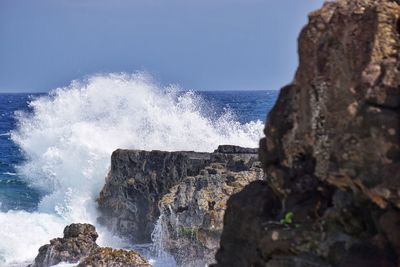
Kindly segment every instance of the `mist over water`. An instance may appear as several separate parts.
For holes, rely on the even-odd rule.
[[[27,160],[16,168],[18,174],[31,187],[40,192],[42,196],[36,212],[12,211],[0,213],[0,265],[32,260],[37,255],[37,249],[52,238],[61,236],[64,226],[73,222],[87,222],[95,224],[100,236],[98,244],[119,247],[127,245],[96,224],[96,199],[105,181],[105,177],[109,169],[111,153],[118,148],[173,151],[178,150],[213,151],[219,144],[232,144],[249,147],[257,147],[264,125],[260,120],[241,124],[229,110],[217,115],[203,98],[194,92],[182,92],[173,87],[160,87],[148,75],[140,74],[113,74],[93,76],[82,82],[74,81],[68,87],[58,89],[32,100],[29,105],[31,112],[20,112],[16,113],[17,127],[11,133],[11,138],[19,147]]]

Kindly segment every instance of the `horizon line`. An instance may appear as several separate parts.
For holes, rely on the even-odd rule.
[[[185,91],[204,92],[254,92],[259,91],[257,92],[264,91],[280,91],[280,89],[229,89],[213,90],[209,90],[199,89],[201,90],[193,89],[181,89],[177,91]],[[47,94],[53,90],[56,90],[54,89],[53,89],[46,92],[46,91],[31,92],[27,91],[14,92],[8,91],[3,91],[5,92],[0,91],[0,94]]]

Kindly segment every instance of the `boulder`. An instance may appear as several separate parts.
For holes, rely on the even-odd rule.
[[[265,129],[265,137],[260,141],[259,156],[266,175],[266,182],[253,182],[242,191],[230,198],[225,216],[220,248],[217,254],[217,266],[399,266],[400,252],[398,238],[400,234],[399,222],[400,194],[400,118],[399,114],[400,104],[400,5],[398,1],[386,0],[339,0],[326,2],[321,9],[310,14],[308,24],[302,31],[299,38],[299,48],[300,64],[292,83],[282,89],[276,104],[268,117]]]
[[[110,248],[99,247],[95,242],[98,236],[94,226],[89,224],[83,224],[77,223],[65,227],[64,232],[64,237],[52,239],[49,244],[40,247],[39,252],[33,264],[29,265],[29,267],[46,267],[56,265],[60,263],[77,263],[79,267],[87,267],[91,266],[102,267],[106,267],[111,266],[116,267],[120,266],[139,267],[150,267],[151,265],[135,251],[117,250]]]
[[[82,260],[76,267],[152,267],[142,256],[137,253],[133,251],[129,251],[120,249],[114,249],[106,247],[97,248],[93,253]]]
[[[62,262],[77,263],[84,257],[90,254],[98,248],[98,246],[95,242],[98,236],[94,226],[89,224],[72,224],[64,228],[64,238],[57,238],[50,240],[50,244],[47,244],[39,248],[39,252],[34,262],[30,267],[43,267],[52,266]]]

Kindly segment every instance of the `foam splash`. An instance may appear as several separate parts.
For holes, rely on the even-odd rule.
[[[179,92],[173,87],[161,88],[149,76],[140,74],[114,74],[93,76],[82,82],[73,82],[70,86],[54,90],[47,96],[42,96],[30,102],[31,113],[17,112],[18,128],[11,133],[11,138],[22,150],[28,160],[22,165],[17,167],[18,174],[23,177],[29,185],[42,192],[45,196],[39,204],[37,213],[0,213],[0,262],[8,263],[33,259],[39,247],[55,237],[60,236],[64,226],[73,222],[88,222],[96,225],[96,199],[103,185],[110,163],[110,155],[116,148],[125,148],[151,150],[155,149],[171,151],[178,150],[213,151],[219,144],[233,144],[255,148],[262,133],[263,124],[259,121],[241,124],[228,112],[217,118],[207,117],[207,103],[193,92]],[[101,238],[99,243],[103,245],[122,246],[122,242],[97,225]]]
[[[10,211],[6,213],[0,213],[0,223],[1,227],[0,234],[0,266],[4,266],[1,262],[9,264],[19,262],[25,262],[34,258],[35,257],[40,246],[48,243],[49,237],[53,238],[58,236],[62,236],[63,226],[63,222],[61,218],[48,214],[34,213],[30,213],[23,211]]]
[[[176,266],[176,262],[174,258],[170,254],[166,252],[164,244],[169,237],[166,228],[163,224],[163,214],[161,214],[158,219],[151,235],[152,243],[151,249],[151,254],[154,259],[152,263],[153,267],[172,267]]]

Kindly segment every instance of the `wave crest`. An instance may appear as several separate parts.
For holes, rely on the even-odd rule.
[[[207,102],[194,92],[181,92],[175,86],[159,87],[149,76],[142,73],[135,74],[113,74],[92,76],[82,82],[74,81],[68,87],[56,89],[47,95],[36,98],[29,103],[31,112],[20,112],[16,114],[18,124],[16,130],[12,131],[11,138],[22,150],[26,157],[26,162],[17,168],[18,173],[27,181],[29,185],[40,190],[44,196],[39,204],[38,212],[56,215],[66,224],[73,222],[87,222],[96,224],[96,207],[95,200],[104,183],[104,179],[108,170],[112,151],[119,148],[152,150],[156,149],[169,151],[178,150],[213,151],[219,144],[232,144],[250,147],[256,147],[264,126],[260,121],[243,124],[236,121],[233,114],[229,111],[220,116],[215,117]],[[0,221],[6,220],[6,216],[0,217]],[[49,235],[54,233],[48,230]]]

